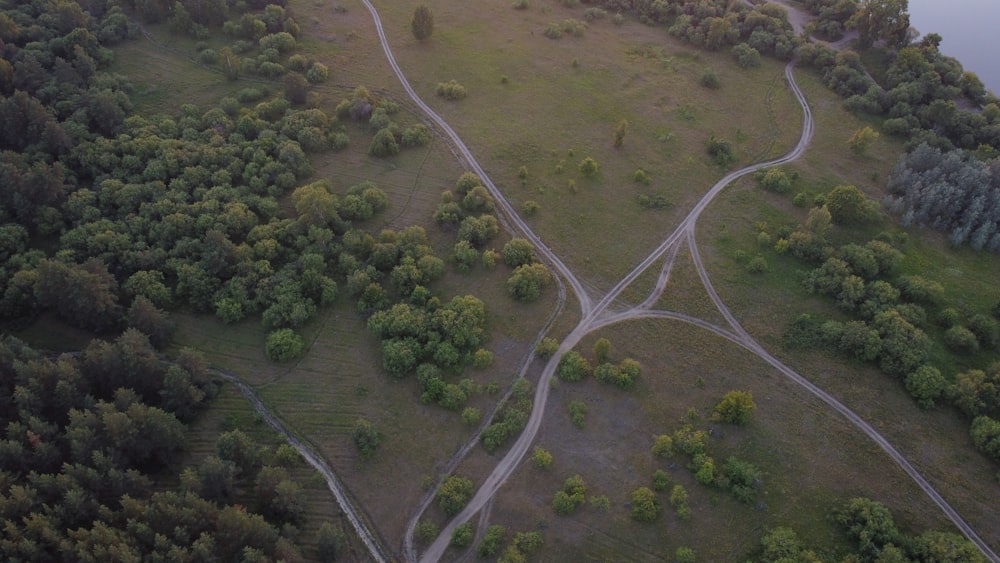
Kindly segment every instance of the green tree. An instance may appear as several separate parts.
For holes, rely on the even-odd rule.
[[[240,478],[253,479],[256,475],[261,466],[260,446],[251,438],[243,432],[238,429],[221,434],[216,443],[216,448],[218,457],[233,464]]]
[[[661,511],[661,507],[658,499],[653,491],[646,487],[641,487],[634,490],[630,495],[631,507],[631,514],[632,518],[641,522],[649,522],[655,520],[659,515]]]
[[[975,447],[995,460],[1000,461],[1000,422],[987,416],[979,416],[972,422],[970,433],[972,437]]]
[[[268,335],[265,346],[266,355],[271,361],[278,362],[283,362],[299,358],[303,353],[305,345],[302,337],[293,330],[289,328],[283,328],[273,331]]]
[[[581,380],[591,374],[592,368],[589,361],[575,350],[572,350],[565,353],[560,359],[557,370],[559,377],[564,380],[573,382]]]
[[[468,502],[474,491],[474,483],[468,478],[456,475],[452,475],[446,479],[436,493],[436,498],[440,507],[448,516],[452,516],[458,513]]]
[[[361,455],[362,459],[368,459],[374,454],[380,442],[380,438],[379,433],[371,422],[362,418],[355,420],[351,434],[352,440]]]
[[[476,548],[477,555],[481,558],[487,558],[495,556],[500,550],[507,531],[505,526],[501,525],[492,525],[487,528],[484,538]]]
[[[849,535],[858,542],[859,554],[867,560],[874,560],[886,545],[892,543],[899,543],[900,534],[896,527],[890,511],[882,504],[866,498],[852,498],[835,512],[835,520],[847,529]]]
[[[514,238],[504,245],[501,253],[505,264],[512,268],[516,268],[523,265],[535,262],[534,247],[528,240],[521,238]]]
[[[874,216],[875,210],[873,203],[856,187],[852,185],[842,185],[834,188],[826,195],[825,204],[829,211],[834,224],[848,224],[866,222]]]
[[[317,535],[317,554],[321,562],[326,563],[331,563],[336,560],[344,542],[344,536],[342,531],[335,527],[330,522],[326,521],[319,527]]]
[[[434,28],[434,16],[430,8],[423,4],[419,4],[415,9],[411,21],[411,30],[414,36],[417,40],[422,41],[428,38],[432,35]]]
[[[541,359],[546,360],[554,355],[557,350],[558,350],[559,344],[556,339],[549,337],[545,337],[536,345],[535,354]]]
[[[593,349],[596,363],[601,364],[610,361],[611,347],[611,343],[607,338],[601,337],[595,343]]]
[[[399,154],[400,149],[394,133],[390,128],[383,128],[376,133],[371,142],[368,149],[368,154],[377,157],[387,157]]]
[[[751,393],[742,391],[733,390],[726,393],[721,401],[716,406],[714,410],[719,419],[727,423],[743,425],[749,420],[750,415],[756,406],[753,401]]]
[[[552,277],[547,267],[539,262],[518,266],[507,281],[508,292],[513,299],[526,303],[533,302],[541,296],[542,290],[551,283]]]
[[[654,457],[661,458],[670,457],[673,453],[673,438],[669,435],[664,434],[656,437],[654,441],[654,444],[650,450]]]
[[[549,451],[537,446],[532,453],[532,461],[537,468],[544,469],[549,468],[553,462],[553,456]]]
[[[467,522],[457,527],[456,527],[452,534],[451,543],[452,546],[460,548],[468,547],[474,538],[473,528],[471,522]]]
[[[862,46],[869,46],[876,41],[884,39],[892,46],[903,46],[908,41],[910,24],[908,10],[908,0],[860,0],[857,11],[847,22],[847,27],[858,30]]]
[[[918,402],[921,408],[930,408],[934,406],[936,400],[942,396],[947,387],[948,382],[937,368],[929,365],[925,365],[918,368],[913,372],[906,376],[905,383],[907,389],[910,393]]]
[[[865,126],[854,133],[848,141],[848,145],[851,150],[857,154],[861,155],[866,154],[868,150],[879,138],[880,134],[869,126]]]

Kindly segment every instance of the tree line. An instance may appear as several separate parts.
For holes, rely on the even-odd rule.
[[[932,352],[938,346],[955,358],[977,357],[982,350],[988,359],[1000,344],[1000,302],[989,311],[979,311],[945,300],[945,287],[938,281],[916,274],[903,274],[898,271],[906,238],[883,233],[865,243],[847,242],[836,246],[832,241],[834,225],[856,227],[878,221],[876,205],[853,186],[840,186],[817,198],[818,207],[811,208],[805,222],[795,227],[779,227],[773,247],[778,254],[790,254],[810,265],[801,278],[806,291],[831,299],[851,320],[841,321],[803,313],[784,330],[783,343],[789,347],[822,348],[842,354],[856,361],[873,363],[883,372],[899,379],[922,408],[930,408],[942,401],[950,402],[973,421],[970,431],[977,449],[1000,462],[1000,361],[983,368],[948,371],[949,365],[935,365]],[[784,184],[774,179],[778,174],[766,173],[756,176],[761,187]],[[758,243],[771,244],[772,237],[766,224],[758,224]],[[912,161],[914,166],[924,165],[936,171],[939,164],[932,158]],[[916,154],[933,154],[937,150],[924,146]],[[954,160],[955,153],[945,153],[945,157]]]

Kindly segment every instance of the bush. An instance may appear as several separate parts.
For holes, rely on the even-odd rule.
[[[735,159],[734,151],[731,143],[723,139],[720,139],[712,135],[707,143],[706,148],[707,152],[712,158],[715,163],[721,166],[727,166],[732,163]]]
[[[661,505],[654,492],[646,487],[640,487],[632,492],[630,497],[631,505],[631,515],[633,519],[642,522],[650,522],[656,519],[659,515],[661,511]]]
[[[502,545],[503,540],[506,534],[506,527],[501,525],[492,525],[487,528],[483,541],[478,545],[476,551],[479,558],[487,558],[495,556],[499,551]]]
[[[437,85],[436,92],[438,96],[450,101],[457,101],[465,98],[467,94],[466,88],[453,79],[447,82],[442,82]]]
[[[732,390],[728,392],[715,408],[715,412],[719,419],[729,423],[741,425],[746,423],[749,419],[750,415],[756,406],[752,399],[752,395],[748,392]]]
[[[568,408],[571,420],[577,427],[583,427],[585,422],[585,417],[588,410],[586,404],[580,401],[574,400],[569,403]]]
[[[513,268],[535,262],[534,247],[528,240],[521,238],[514,238],[503,247],[502,252],[504,263]]]
[[[549,337],[545,337],[536,345],[535,354],[540,358],[546,360],[550,358],[558,349],[559,343],[556,339]]]
[[[950,328],[945,332],[944,339],[947,346],[956,352],[963,353],[976,353],[979,349],[979,343],[974,333],[966,327],[957,325]]]
[[[537,468],[544,469],[549,468],[553,462],[553,457],[550,452],[540,447],[536,447],[533,452],[532,457],[532,461]]]
[[[706,69],[701,76],[699,80],[699,84],[704,87],[711,89],[718,89],[721,85],[720,81],[717,75],[711,69]]]
[[[452,516],[458,513],[468,502],[474,491],[474,484],[470,479],[461,476],[453,475],[446,479],[437,492],[436,497],[439,505],[446,515]]]
[[[791,181],[788,176],[782,169],[775,167],[759,170],[754,177],[760,187],[768,191],[784,194],[788,192],[791,188]]]
[[[929,408],[934,406],[935,402],[944,392],[947,386],[947,381],[937,368],[925,364],[907,376],[905,382],[906,388],[917,401],[921,408]]]
[[[281,362],[299,358],[302,354],[305,346],[302,338],[291,329],[286,328],[271,332],[267,337],[265,349],[267,357],[272,361]]]
[[[740,43],[733,47],[731,52],[737,60],[737,64],[742,68],[747,69],[760,66],[761,62],[761,56],[759,51],[745,43]]]
[[[579,170],[584,176],[591,177],[595,176],[598,172],[600,167],[596,160],[591,157],[586,157],[578,165]]]
[[[572,350],[563,355],[558,364],[557,373],[561,379],[572,382],[579,381],[591,374],[592,369],[589,361],[576,351]]]
[[[480,410],[474,407],[466,407],[461,414],[461,416],[463,423],[469,426],[473,426],[477,425],[480,421],[482,416]]]
[[[516,300],[526,303],[533,302],[539,298],[543,289],[551,283],[551,275],[547,268],[540,263],[522,265],[517,267],[507,282],[508,293]]]
[[[464,548],[470,546],[474,537],[474,536],[471,522],[467,522],[455,528],[452,535],[451,545],[455,547]]]
[[[311,83],[316,84],[326,82],[329,77],[329,70],[327,66],[318,62],[314,62],[309,67],[305,75],[307,80]]]
[[[368,149],[368,154],[377,157],[386,157],[398,155],[400,148],[395,136],[390,128],[383,128],[376,133]]]
[[[352,431],[352,440],[361,455],[362,459],[368,459],[373,455],[380,442],[379,434],[372,423],[368,420],[359,418],[355,422]]]

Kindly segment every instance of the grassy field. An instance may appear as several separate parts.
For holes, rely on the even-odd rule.
[[[701,561],[732,561],[749,552],[768,527],[792,526],[804,539],[828,553],[843,545],[832,530],[827,514],[840,500],[859,495],[877,498],[889,505],[902,527],[944,527],[943,516],[884,454],[824,405],[753,356],[734,345],[693,326],[677,322],[649,320],[618,325],[593,335],[578,347],[588,353],[595,338],[605,336],[612,342],[614,358],[633,357],[644,365],[637,387],[625,392],[590,380],[580,384],[560,382],[555,389],[538,444],[554,453],[554,464],[544,471],[525,462],[496,502],[494,519],[511,527],[539,527],[545,529],[546,545],[539,561],[611,560],[654,561],[669,559],[678,546],[694,547]],[[731,454],[755,464],[764,472],[759,504],[744,506],[723,490],[698,484],[687,469],[685,457],[656,461],[650,452],[654,437],[685,425],[714,430],[707,449],[720,465]],[[651,485],[654,470],[667,469],[672,482],[684,486],[690,495],[691,521],[682,521],[670,508],[667,492],[657,493],[665,513],[650,525],[632,521],[627,503],[632,489]],[[552,498],[566,477],[578,472],[589,485],[589,495],[608,495],[612,505],[606,513],[587,504],[571,517],[559,517],[551,507]],[[751,391],[758,406],[749,424],[742,428],[710,421],[713,406],[730,389]],[[570,423],[566,404],[575,399],[589,406],[583,429]]]
[[[599,289],[612,285],[663,238],[709,186],[726,172],[711,163],[703,147],[711,134],[733,142],[740,164],[780,154],[789,149],[798,137],[801,114],[783,81],[782,65],[772,61],[748,72],[737,68],[728,54],[697,51],[666,36],[663,29],[650,28],[631,21],[619,28],[608,19],[593,22],[580,38],[547,39],[542,33],[548,24],[572,17],[583,19],[582,9],[572,10],[544,1],[526,10],[512,10],[507,0],[496,0],[469,5],[429,1],[436,18],[436,34],[425,43],[417,43],[408,32],[410,6],[377,2],[395,53],[417,91],[460,133],[494,180],[517,207],[532,199],[542,206],[531,225],[576,272]],[[470,92],[462,102],[448,102],[435,96],[436,84],[454,78]],[[670,206],[662,210],[645,210],[636,203],[641,194],[664,197]],[[612,147],[612,132],[622,118],[630,123],[622,149]],[[578,163],[591,155],[602,167],[593,179],[581,175]],[[716,91],[697,86],[705,69],[714,71],[723,85]],[[641,167],[652,180],[648,186],[635,183],[632,174]],[[528,171],[524,181],[517,175],[523,165]],[[605,234],[614,233],[613,243]]]
[[[740,166],[786,153],[799,137],[802,115],[783,78],[783,65],[772,60],[753,70],[738,69],[728,54],[698,51],[632,19],[619,28],[609,18],[593,22],[581,37],[545,38],[548,24],[584,15],[555,1],[534,0],[528,10],[512,10],[509,0],[473,2],[428,0],[437,28],[431,40],[418,44],[409,33],[410,4],[376,1],[398,60],[419,93],[457,130],[516,208],[533,199],[542,207],[529,223],[546,242],[594,291],[610,288],[669,233],[725,170],[711,163],[703,147],[711,134],[733,142]],[[791,526],[826,554],[846,547],[827,516],[832,507],[850,496],[867,496],[886,503],[906,530],[948,527],[940,512],[885,455],[840,417],[748,352],[701,329],[673,321],[649,320],[610,327],[588,337],[579,348],[587,352],[600,335],[613,341],[615,358],[635,357],[645,368],[635,388],[627,392],[593,382],[556,384],[538,444],[552,451],[556,462],[544,472],[525,462],[497,496],[488,520],[516,530],[543,529],[545,546],[535,561],[660,561],[682,546],[694,547],[702,561],[743,560],[769,526]],[[228,326],[208,317],[179,314],[175,346],[191,346],[252,384],[275,413],[328,459],[392,549],[399,548],[410,513],[452,454],[474,434],[455,412],[420,404],[418,383],[387,377],[380,367],[378,346],[350,299],[343,298],[303,329],[309,352],[298,362],[274,365],[263,357],[264,330],[256,320]],[[899,448],[992,545],[1000,545],[993,499],[1000,497],[994,466],[973,450],[964,421],[948,409],[920,411],[901,385],[871,368],[820,353],[781,350],[780,331],[801,312],[841,315],[831,303],[804,294],[797,260],[756,245],[756,224],[796,225],[807,213],[786,197],[760,192],[748,178],[729,188],[702,216],[697,239],[717,291],[742,323],[765,346],[870,421]],[[455,239],[430,221],[443,190],[450,189],[463,168],[442,139],[382,161],[365,155],[371,133],[361,124],[346,124],[352,145],[344,151],[315,157],[316,178],[329,178],[340,192],[363,180],[373,180],[390,196],[391,208],[364,226],[372,232],[423,224],[438,255],[447,256]],[[404,127],[418,121],[384,59],[368,12],[357,2],[292,1],[291,7],[303,30],[301,51],[331,67],[331,82],[317,89],[320,107],[328,112],[358,84],[400,101],[404,110],[394,118]],[[854,184],[875,199],[902,147],[883,136],[864,157],[849,152],[846,140],[865,123],[842,109],[841,101],[808,72],[796,72],[817,119],[815,140],[804,158],[787,168],[799,174],[795,190],[814,196],[842,183]],[[433,289],[444,297],[474,293],[487,303],[494,366],[464,374],[483,385],[509,386],[556,303],[553,288],[535,305],[519,305],[506,296],[507,267],[498,264],[496,271],[449,272]],[[206,109],[252,82],[233,82],[143,40],[116,48],[116,70],[135,82],[138,111],[176,113],[183,102]],[[939,235],[913,230],[901,270],[944,282],[948,299],[976,311],[1000,300],[1000,262],[995,257],[951,248]],[[734,454],[761,467],[765,481],[759,505],[742,505],[724,491],[696,483],[682,460],[654,460],[649,451],[654,436],[686,424],[713,431],[710,453],[718,462]],[[628,495],[660,467],[691,494],[692,521],[679,520],[659,492],[666,511],[654,524],[638,524],[628,517]],[[193,430],[191,460],[210,451],[218,432],[234,425],[270,437],[231,388],[226,390]],[[687,250],[681,250],[659,307],[723,323],[702,287]],[[566,476],[582,474],[592,493],[610,497],[608,513],[587,505],[571,517],[557,517],[549,504]],[[746,428],[710,421],[713,405],[731,388],[752,391],[759,408]],[[371,419],[383,437],[376,456],[362,462],[349,437],[357,418]],[[310,522],[339,518],[333,499],[302,470],[311,494]],[[477,447],[457,471],[480,483],[504,451],[489,454]],[[43,320],[24,333],[33,340],[65,345],[83,337]],[[658,265],[638,279],[620,301],[639,304],[655,284]],[[467,99],[450,103],[434,96],[437,83],[455,78],[470,91]],[[570,305],[548,332],[559,339],[575,326],[579,311]],[[739,254],[767,256],[769,273],[749,275]],[[571,424],[567,404],[576,399],[589,407],[583,429]],[[834,232],[842,240],[898,228],[890,218],[862,232]],[[612,130],[622,118],[630,122],[623,148],[612,147]],[[483,392],[469,402],[486,413],[494,407],[500,395]],[[595,178],[582,176],[577,163],[589,155],[602,165]],[[193,53],[194,42],[169,40],[161,28],[151,32],[183,53]],[[719,76],[722,87],[713,91],[697,84],[707,69]],[[663,196],[665,209],[643,209],[638,196]],[[635,183],[633,173],[645,169],[651,184]],[[542,365],[536,359],[526,376],[535,382]],[[443,523],[443,514],[433,506],[428,518]]]

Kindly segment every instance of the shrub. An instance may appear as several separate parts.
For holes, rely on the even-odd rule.
[[[633,174],[633,181],[640,184],[645,185],[650,185],[651,181],[650,177],[646,171],[640,168],[636,170]]]
[[[532,457],[532,461],[537,468],[544,469],[549,468],[553,462],[553,457],[550,452],[540,447],[536,447],[533,452]]]
[[[699,80],[699,84],[704,87],[711,89],[718,89],[721,85],[720,81],[717,75],[711,69],[706,69],[701,76]]]
[[[467,94],[466,88],[453,79],[447,82],[442,82],[437,85],[436,92],[438,96],[450,101],[457,101],[465,98]]]
[[[439,532],[439,527],[432,521],[425,519],[420,519],[415,526],[414,535],[418,543],[425,544],[436,538]]]
[[[455,547],[464,548],[470,546],[474,537],[474,536],[471,522],[467,522],[455,528],[452,535],[451,545]]]
[[[944,339],[947,346],[956,352],[965,353],[973,353],[979,351],[979,343],[974,333],[966,327],[957,325],[950,328],[945,332]]]
[[[671,436],[665,434],[657,436],[651,449],[651,451],[654,457],[663,458],[672,456],[673,452],[673,440]]]
[[[579,170],[584,176],[591,177],[595,176],[598,172],[600,167],[596,160],[591,157],[586,157],[578,165]]]
[[[752,395],[748,392],[732,390],[728,392],[715,408],[715,412],[719,419],[732,424],[745,424],[749,419],[750,415],[756,406],[752,399]]]
[[[395,136],[390,128],[383,128],[376,133],[368,148],[368,154],[377,157],[386,157],[398,155],[400,148]]]
[[[908,375],[905,381],[906,388],[917,401],[921,408],[929,408],[934,406],[935,402],[944,392],[947,386],[947,381],[938,369],[932,366],[924,365]]]
[[[446,479],[438,490],[436,497],[439,505],[446,515],[452,516],[458,513],[467,503],[471,497],[474,491],[474,483],[468,478],[456,475],[452,475]]]
[[[478,545],[476,550],[477,554],[480,558],[488,558],[496,555],[499,551],[507,531],[505,526],[501,525],[492,525],[487,528],[483,541]]]
[[[480,410],[474,407],[466,407],[461,414],[461,416],[463,423],[469,426],[474,426],[480,422],[482,416]]]
[[[670,485],[670,481],[669,474],[665,471],[661,469],[657,469],[653,475],[653,489],[657,491],[661,491],[666,489]]]
[[[524,264],[517,267],[507,282],[508,293],[516,300],[527,303],[537,300],[543,289],[551,283],[551,275],[547,268],[541,263]]]
[[[360,418],[355,421],[351,434],[353,442],[361,455],[362,459],[370,458],[374,453],[379,444],[380,440],[379,434],[372,423],[365,419]]]
[[[527,9],[529,5],[528,0],[515,0],[511,6],[515,9],[522,10]]]
[[[521,238],[514,238],[503,247],[502,252],[504,263],[510,267],[515,268],[522,265],[529,264],[535,261],[534,247],[528,240]]]
[[[311,83],[316,84],[326,82],[329,77],[329,70],[327,66],[318,62],[314,62],[309,67],[305,75],[307,80]]]
[[[731,51],[737,61],[737,64],[742,68],[747,69],[760,66],[761,62],[761,56],[758,50],[745,43],[740,43],[733,47]]]
[[[649,522],[655,520],[659,515],[661,511],[661,505],[654,492],[646,487],[640,487],[632,492],[630,497],[631,503],[631,515],[633,519],[642,522]]]
[[[558,365],[557,372],[560,378],[564,380],[573,382],[578,381],[591,374],[592,369],[589,361],[576,351],[572,350],[565,353],[560,360]]]
[[[540,205],[537,201],[533,200],[528,200],[524,202],[523,207],[524,214],[528,216],[532,216],[536,214],[540,209]]]
[[[723,139],[716,138],[713,134],[707,143],[706,148],[707,152],[712,158],[715,163],[721,166],[727,166],[735,160],[734,150],[731,143]]]
[[[568,408],[571,420],[577,427],[583,427],[585,422],[585,417],[588,410],[586,404],[580,401],[574,400],[569,403]]]
[[[302,355],[305,346],[302,338],[291,329],[285,328],[271,332],[268,336],[265,347],[266,355],[271,361],[280,362],[286,361],[298,358]]]
[[[539,341],[535,348],[535,353],[539,358],[547,360],[549,358],[558,350],[559,343],[555,338],[547,337]]]

